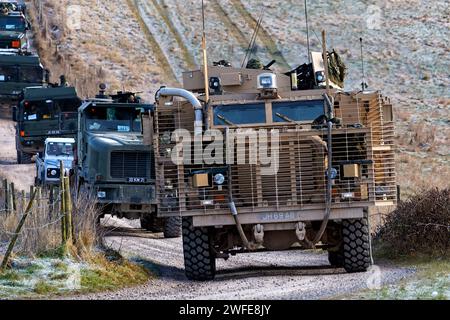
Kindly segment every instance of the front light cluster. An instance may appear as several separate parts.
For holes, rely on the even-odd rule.
[[[48,168],[47,171],[47,177],[50,178],[59,178],[60,176],[60,169],[56,168]]]

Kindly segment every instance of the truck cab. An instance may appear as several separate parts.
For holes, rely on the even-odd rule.
[[[56,185],[60,183],[61,170],[60,169],[60,162],[63,162],[65,170],[70,171],[74,162],[76,149],[75,144],[75,138],[47,138],[45,141],[44,151],[36,155],[36,175],[35,184],[43,186]]]
[[[0,53],[5,50],[8,51],[20,51],[24,52],[29,50],[28,32],[32,26],[26,18],[22,11],[16,11],[5,9],[0,11]],[[19,9],[14,6],[13,8]]]
[[[0,57],[0,98],[3,102],[4,100],[13,101],[19,99],[23,89],[30,87],[42,86],[47,82],[48,72],[43,67],[38,56],[25,53],[18,54],[13,52],[1,52]]]
[[[180,226],[179,219],[156,219],[157,210],[155,194],[155,175],[153,145],[144,142],[142,131],[142,119],[154,110],[152,105],[141,103],[139,98],[133,93],[119,93],[115,95],[108,96],[102,91],[96,98],[85,101],[79,109],[79,126],[77,142],[78,147],[77,184],[79,193],[84,193],[92,197],[105,214],[110,214],[119,218],[140,219],[142,228],[150,231],[163,230],[166,237],[177,237],[180,233]]]
[[[29,87],[24,89],[20,97],[17,106],[13,108],[13,119],[16,123],[16,140],[17,160],[19,164],[24,164],[31,163],[32,156],[40,152],[44,152],[44,143],[47,137],[75,137],[77,130],[77,110],[81,104],[81,100],[78,96],[74,87],[60,86]]]

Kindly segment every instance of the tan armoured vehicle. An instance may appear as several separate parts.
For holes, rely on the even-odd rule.
[[[388,99],[377,91],[346,92],[342,89],[345,68],[334,50],[324,64],[323,53],[311,53],[311,62],[286,73],[276,73],[265,67],[261,69],[242,69],[219,63],[209,68],[206,80],[202,69],[183,73],[184,89],[162,87],[157,94],[153,121],[148,121],[146,139],[153,141],[155,147],[156,189],[159,217],[181,216],[183,220],[183,242],[186,276],[193,280],[212,280],[216,275],[216,259],[240,253],[267,251],[320,248],[328,251],[330,264],[350,272],[365,272],[372,263],[368,217],[369,207],[395,205],[397,199],[394,156],[394,131],[392,107]]]

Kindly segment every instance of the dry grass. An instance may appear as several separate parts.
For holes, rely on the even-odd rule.
[[[62,249],[61,222],[61,216],[59,208],[60,203],[58,195],[53,206],[49,205],[49,192],[44,192],[36,200],[31,213],[28,217],[26,221],[15,248],[15,253],[25,256],[51,255],[64,253],[67,249],[72,256],[81,260],[90,255],[102,239],[101,235],[97,232],[96,223],[99,212],[94,203],[87,196],[81,196],[78,200],[73,203],[73,213],[72,211],[74,244]],[[7,243],[11,238],[28,202],[29,194],[24,198],[19,193],[17,196],[17,211],[9,213],[2,213],[2,217],[0,220],[0,242]],[[0,203],[3,209],[4,204]]]

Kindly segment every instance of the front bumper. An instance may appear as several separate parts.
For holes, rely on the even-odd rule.
[[[154,185],[139,185],[117,184],[100,184],[94,186],[94,194],[97,203],[106,204],[112,204],[145,205],[149,205],[156,204],[155,193],[155,189]]]
[[[269,211],[265,212],[245,213],[239,214],[240,223],[243,225],[266,224],[294,224],[299,222],[322,221],[325,215],[325,210],[321,209],[305,209],[307,210],[293,211],[282,211],[273,212]],[[230,214],[208,215],[201,215],[193,216],[193,225],[197,227],[222,226],[235,225],[234,217]],[[360,207],[354,208],[332,208],[329,221],[347,219],[358,219],[366,216],[366,208]]]

